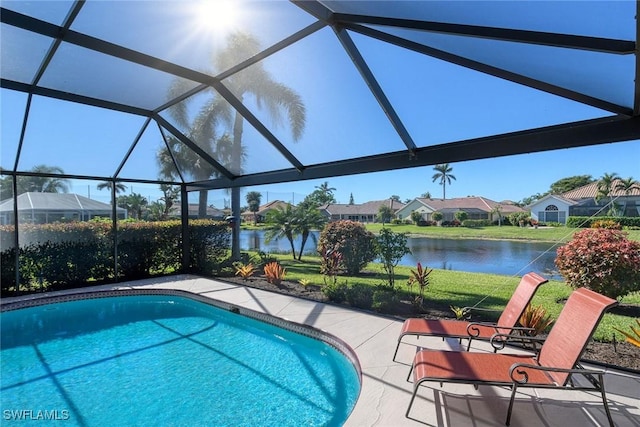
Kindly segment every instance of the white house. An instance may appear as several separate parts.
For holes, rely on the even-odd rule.
[[[577,201],[569,199],[559,195],[550,194],[538,200],[533,204],[527,207],[531,212],[531,219],[544,223],[554,222],[555,223],[565,224],[569,215],[570,208],[578,203]]]
[[[613,180],[611,198],[605,196],[597,203],[595,199],[598,193],[598,181],[593,182],[560,195],[548,195],[528,206],[531,212],[531,217],[541,222],[558,222],[564,224],[569,216],[583,216],[606,215],[610,209],[609,203],[613,202],[617,210],[625,216],[635,217],[640,216],[640,182],[636,182],[636,187],[626,193],[616,187],[620,180]]]

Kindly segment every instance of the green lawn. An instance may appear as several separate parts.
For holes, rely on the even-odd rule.
[[[568,242],[576,232],[582,230],[578,228],[556,227],[543,227],[539,228],[507,226],[496,226],[472,228],[460,227],[419,226],[402,224],[401,225],[373,223],[374,224],[365,224],[365,228],[377,234],[383,226],[397,233],[408,233],[415,236],[423,236],[437,238],[464,239],[489,239],[557,242]],[[640,241],[640,230],[625,230],[628,234],[628,239]],[[264,229],[264,225],[255,226],[251,223],[243,223],[242,228],[247,230]]]
[[[431,276],[431,281],[424,298],[448,306],[476,306],[501,310],[511,296],[520,279],[516,277],[477,273],[472,273],[444,270],[434,270]],[[290,255],[274,255],[287,270],[286,280],[297,281],[303,279],[318,285],[323,284],[323,276],[319,273],[320,261],[318,257],[303,256],[302,261],[294,261]],[[571,288],[561,281],[550,281],[539,289],[533,300],[533,305],[541,305],[546,308],[553,318],[557,318],[562,306],[562,301],[571,293]],[[615,332],[614,326],[627,331],[634,322],[634,318],[607,313],[595,333],[595,340],[611,342],[614,332],[617,340],[623,340],[622,334]],[[350,284],[363,284],[375,286],[385,281],[380,265],[372,263],[366,269],[366,273],[379,273],[352,277],[340,276],[339,281],[346,281]],[[396,286],[404,291],[411,267],[400,267],[396,268]],[[623,298],[621,302],[631,304],[640,304],[640,291]]]
[[[402,225],[387,224],[383,225],[395,232],[409,233],[411,235],[418,235],[437,238],[455,238],[515,240],[531,240],[555,242],[568,242],[576,232],[582,230],[577,228],[557,227],[541,227],[541,228],[506,226],[495,226],[474,228],[458,227],[445,227],[431,226],[421,227],[414,225]],[[628,234],[628,238],[632,240],[640,241],[640,230],[625,230]],[[382,224],[376,223],[374,224],[365,224],[366,228],[374,233],[378,233],[383,226]]]

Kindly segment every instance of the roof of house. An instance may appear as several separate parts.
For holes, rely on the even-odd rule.
[[[267,212],[273,209],[280,208],[285,208],[291,204],[280,200],[275,200],[260,206],[258,210],[255,214],[258,215],[266,215]],[[254,213],[250,211],[246,211],[242,213],[241,212],[241,216],[249,216],[253,217]]]
[[[377,215],[381,206],[384,205],[388,205],[395,212],[405,206],[403,203],[393,199],[384,199],[386,200],[371,201],[360,204],[328,204],[320,206],[318,209],[327,211],[331,215]]]
[[[206,216],[210,218],[223,218],[229,214],[228,209],[227,211],[216,208],[212,206],[207,206],[206,211]],[[190,217],[198,216],[199,212],[199,203],[188,203],[188,213]],[[180,216],[181,208],[180,204],[172,206],[169,212],[169,216],[173,217],[176,216]]]
[[[507,204],[499,203],[483,197],[475,196],[470,196],[470,197],[446,199],[429,199],[421,198],[417,199],[422,203],[435,211],[450,211],[463,210],[471,212],[473,210],[485,212],[489,212],[499,206],[501,207],[501,212],[504,213],[524,211],[523,209],[513,204]]]
[[[564,193],[561,196],[567,199],[577,200],[589,198],[595,198],[598,192],[598,181],[594,181],[594,182]],[[620,178],[613,181],[611,195],[614,197],[627,196],[622,190],[616,189],[617,184],[621,182]],[[631,196],[640,196],[640,182],[636,181],[636,186],[628,195]]]
[[[53,211],[76,211],[111,212],[112,208],[110,204],[105,203],[72,193],[25,192],[17,196],[18,210],[36,210],[52,212]],[[8,199],[0,203],[0,211],[4,212],[13,211],[13,199]],[[118,212],[124,212],[125,209],[118,207]]]
[[[553,194],[548,194],[540,199],[536,200],[532,203],[528,205],[527,206],[528,209],[550,199],[553,199],[564,202],[568,205],[575,205],[579,203],[576,200],[567,198],[561,195]]]

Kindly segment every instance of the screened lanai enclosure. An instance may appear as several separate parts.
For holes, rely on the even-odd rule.
[[[1,1],[1,199],[13,201],[12,220],[2,226],[2,292],[38,285],[120,280],[179,271],[206,271],[224,255],[215,248],[233,248],[232,257],[238,257],[239,224],[207,221],[207,210],[213,199],[223,198],[230,217],[240,218],[240,187],[350,175],[600,144],[621,144],[640,139],[637,2],[583,1],[184,1]],[[18,196],[30,192],[67,192],[110,204],[112,213],[100,221],[59,221],[37,225],[18,214]],[[167,223],[161,227],[152,221],[138,222],[141,205]],[[189,219],[189,202],[198,203],[201,220]],[[116,207],[126,205],[129,219],[119,218]]]

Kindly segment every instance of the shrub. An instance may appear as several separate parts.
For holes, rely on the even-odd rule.
[[[413,210],[410,215],[411,221],[412,221],[417,224],[418,224],[423,220],[421,212]]]
[[[322,287],[322,291],[324,295],[326,295],[329,300],[336,303],[340,303],[345,301],[347,293],[348,286],[346,282],[342,283],[332,282],[334,283],[327,283]]]
[[[248,264],[239,263],[235,263],[234,266],[236,270],[236,271],[235,275],[239,276],[243,279],[246,280],[254,274],[256,269],[254,265],[250,263]]]
[[[443,215],[441,212],[436,211],[434,212],[433,212],[431,216],[434,221],[438,222],[442,220],[444,216]]]
[[[416,270],[410,270],[410,276],[407,282],[407,285],[410,291],[412,291],[414,285],[418,285],[418,293],[414,300],[414,304],[419,307],[422,307],[424,300],[424,293],[426,289],[429,284],[429,276],[433,270],[428,268],[423,268],[422,264],[418,261]]]
[[[618,328],[614,327],[614,329],[621,333],[626,337],[624,340],[637,347],[640,347],[640,319],[635,319],[638,326],[637,330],[632,324],[630,327],[631,332],[624,331]]]
[[[612,298],[618,298],[640,289],[640,242],[631,241],[626,238],[626,233],[622,231],[599,228],[601,229],[585,229],[576,233],[571,241],[557,250],[556,265],[568,284],[574,288],[584,287]]]
[[[324,285],[327,285],[327,279],[329,279],[329,283],[335,284],[337,281],[337,277],[340,271],[342,263],[342,254],[340,251],[340,245],[338,244],[331,248],[327,248],[326,244],[320,244],[318,249],[321,259],[321,263],[320,272],[323,276]]]
[[[523,226],[529,223],[530,217],[529,213],[525,212],[515,212],[509,215],[508,216],[509,221],[512,225],[519,226]]]
[[[470,220],[468,219],[462,222],[463,227],[471,228],[492,226],[492,222],[490,220],[486,219]]]
[[[386,287],[380,287],[374,290],[372,298],[372,308],[379,312],[389,312],[396,303],[398,299],[397,293],[393,290]]]
[[[346,291],[346,299],[349,304],[354,307],[365,309],[370,309],[372,306],[374,289],[370,286],[363,284],[355,284],[347,286]]]
[[[600,228],[616,230],[621,230],[622,228],[621,224],[619,222],[612,220],[608,219],[604,219],[602,220],[598,220],[592,221],[590,227],[593,228]]]
[[[468,214],[466,211],[458,210],[460,211],[456,211],[454,215],[456,220],[460,223],[462,223],[466,220],[468,219]]]
[[[284,278],[286,274],[286,269],[281,266],[278,262],[272,262],[264,265],[264,273],[268,282],[277,285],[281,283]]]
[[[325,248],[325,251],[330,251],[334,248],[339,247],[339,250],[342,255],[342,266],[348,275],[356,275],[370,262],[375,258],[374,236],[372,232],[367,231],[363,224],[353,221],[343,220],[329,223],[325,226],[320,235],[319,242],[319,251]]]
[[[381,260],[383,269],[387,275],[388,284],[390,288],[394,288],[395,276],[394,269],[405,254],[411,253],[407,245],[407,237],[406,233],[395,233],[387,228],[382,228],[379,234],[375,238],[375,244],[376,252],[380,259]]]
[[[519,319],[519,324],[523,327],[532,329],[532,331],[523,331],[524,334],[530,336],[537,336],[550,326],[553,320],[544,307],[540,305],[535,307],[530,304],[529,303]]]

